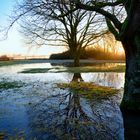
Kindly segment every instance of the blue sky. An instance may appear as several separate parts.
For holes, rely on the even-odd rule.
[[[10,15],[15,3],[15,0],[0,0],[0,24],[5,23],[6,23],[7,19],[8,21],[8,16]]]
[[[23,40],[24,40],[20,33],[17,30],[17,25],[15,25],[10,31],[8,37],[9,38],[3,41],[0,41],[0,55],[8,54],[13,55],[13,54],[30,55],[49,55],[53,52],[61,52],[62,50],[62,48],[51,47],[50,49],[50,46],[45,46],[38,49],[34,48],[29,51],[29,48],[28,48]],[[12,13],[12,11],[14,7],[15,3],[18,0],[0,0],[0,26],[7,25],[8,25],[9,20],[8,22],[9,17]]]
[[[14,1],[12,0],[1,0],[0,3],[0,11],[3,13],[9,12],[9,11],[12,7],[12,5]]]

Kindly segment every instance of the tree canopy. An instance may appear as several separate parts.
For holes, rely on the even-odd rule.
[[[58,46],[63,46],[67,47],[70,53],[71,57],[71,58],[75,60],[75,65],[79,65],[79,59],[81,51],[85,49],[88,46],[92,44],[98,40],[94,40],[99,37],[103,34],[106,33],[106,28],[105,24],[103,24],[105,19],[100,16],[95,12],[87,11],[80,9],[77,10],[72,13],[68,14],[67,13],[76,7],[75,6],[72,1],[56,0],[24,0],[23,3],[18,4],[16,10],[15,8],[16,14],[12,17],[12,21],[11,25],[12,27],[13,23],[19,20],[19,23],[22,28],[21,32],[25,35],[29,43],[36,45],[45,45],[43,44]],[[82,0],[83,3],[87,0]],[[60,16],[62,15],[67,15],[65,16]]]

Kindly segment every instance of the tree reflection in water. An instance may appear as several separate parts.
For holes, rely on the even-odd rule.
[[[37,138],[40,140],[53,139],[53,140],[58,139],[70,140],[74,139],[79,140],[116,140],[123,140],[123,122],[120,110],[119,109],[119,104],[115,103],[113,98],[106,101],[103,100],[97,101],[87,99],[82,96],[82,97],[78,94],[69,90],[64,90],[60,92],[59,92],[54,95],[41,100],[38,103],[31,105],[29,109],[29,113],[30,125],[35,133],[34,135],[38,134]],[[73,79],[74,81],[78,81],[78,82],[82,81],[82,78],[80,74],[74,74]]]

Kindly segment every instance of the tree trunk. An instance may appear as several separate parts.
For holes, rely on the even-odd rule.
[[[126,56],[126,68],[125,81],[124,92],[124,96],[122,101],[121,108],[124,111],[134,111],[139,112],[140,110],[140,0],[131,0],[128,4],[126,8],[128,12],[128,20],[126,20],[126,26],[127,24],[125,31],[124,38],[122,39],[122,43],[124,47]],[[130,12],[132,13],[129,13]]]
[[[80,65],[80,56],[78,55],[77,54],[74,58],[74,67],[79,67]]]
[[[74,61],[74,67],[79,67],[80,65],[80,51],[75,51],[74,54],[74,59],[73,57]]]
[[[72,81],[79,82],[83,81],[82,77],[80,73],[74,73],[72,80]]]
[[[126,66],[125,81],[124,92],[124,96],[122,101],[121,106],[122,111],[140,111],[140,38],[138,34],[134,36],[132,40],[132,37],[131,40],[127,38],[127,39],[122,42],[125,49],[126,59]]]
[[[79,52],[76,48],[75,50],[76,47],[72,47],[74,48],[70,49],[70,58],[74,60],[73,65],[75,67],[79,67],[80,65],[80,50]]]

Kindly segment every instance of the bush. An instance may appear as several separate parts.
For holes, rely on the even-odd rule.
[[[72,59],[70,55],[70,52],[68,51],[67,51],[60,53],[56,54],[52,54],[49,59],[63,59],[61,60],[66,59]],[[83,59],[87,59],[87,58],[84,51],[83,53],[82,51],[80,58]]]
[[[52,54],[50,57],[50,59],[70,59],[69,51],[67,51],[60,53],[56,54]]]
[[[0,56],[0,61],[9,61],[11,59],[7,56],[5,55],[1,55],[3,56]]]
[[[118,54],[113,53],[115,52],[103,52],[105,51],[101,48],[88,48],[82,52],[81,53],[80,59],[88,59],[90,58],[98,60],[125,60],[125,55],[124,53]],[[50,57],[50,59],[71,59],[69,51],[67,51],[57,54],[52,54]]]

